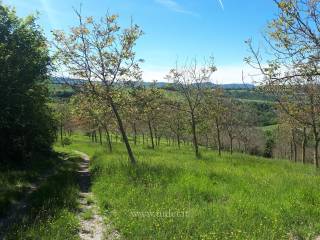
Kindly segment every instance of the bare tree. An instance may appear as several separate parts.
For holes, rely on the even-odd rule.
[[[167,115],[166,120],[166,125],[169,130],[175,135],[177,142],[179,150],[180,149],[182,138],[186,128],[186,118],[184,112],[180,110],[183,109],[182,104],[182,103],[176,100],[170,100],[168,99],[165,105],[167,112],[166,110]]]
[[[234,154],[233,153],[234,146],[233,148],[234,139],[237,137],[236,130],[240,124],[240,116],[239,112],[242,109],[238,106],[241,105],[235,101],[235,100],[231,98],[225,100],[225,110],[223,114],[223,127],[226,132],[229,139],[229,144],[230,154]]]
[[[222,143],[221,139],[223,123],[223,115],[226,110],[225,105],[225,100],[223,97],[223,89],[216,87],[216,88],[206,92],[204,100],[204,106],[206,117],[206,121],[213,125],[213,129],[215,129],[217,146],[219,156],[221,156],[222,147]],[[212,120],[212,124],[211,122],[210,120]]]
[[[118,110],[118,104],[115,100],[114,95],[129,81],[141,79],[141,72],[139,68],[139,63],[142,60],[136,60],[134,49],[137,39],[141,36],[142,32],[138,26],[133,24],[128,28],[122,30],[117,22],[118,16],[108,14],[97,22],[91,17],[83,18],[80,11],[75,11],[78,21],[78,25],[71,28],[69,34],[62,31],[54,31],[54,45],[59,62],[62,66],[61,71],[67,70],[69,75],[81,79],[74,84],[78,90],[85,86],[85,90],[89,91],[92,95],[97,96],[103,101],[106,106],[110,106],[116,118],[119,130],[121,134],[128,153],[129,159],[132,164],[136,164],[136,160],[131,148],[126,132],[121,115]],[[97,91],[97,86],[104,86],[101,90]]]
[[[266,86],[265,89],[274,95],[282,111],[288,115],[304,127],[309,127],[312,129],[314,141],[314,165],[319,168],[319,155],[318,150],[320,139],[320,99],[319,78],[320,74],[319,70],[320,56],[320,34],[319,1],[309,0],[273,0],[279,9],[279,13],[277,17],[269,23],[268,30],[265,37],[267,50],[264,54],[254,48],[251,39],[247,42],[253,56],[245,59],[252,67],[259,69],[263,76],[263,82]]]
[[[196,157],[200,158],[200,154],[198,141],[197,136],[197,126],[199,119],[200,106],[202,102],[204,96],[203,91],[207,83],[209,83],[212,75],[216,70],[216,68],[213,62],[212,56],[209,60],[201,64],[198,63],[197,58],[181,67],[176,66],[176,68],[171,70],[169,74],[167,75],[167,79],[171,80],[175,85],[180,93],[184,98],[187,103],[186,111],[189,116],[190,123],[193,137],[193,143]]]

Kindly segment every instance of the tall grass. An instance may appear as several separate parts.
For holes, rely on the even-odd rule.
[[[51,175],[42,181],[37,189],[29,195],[25,201],[27,205],[27,209],[22,213],[16,216],[18,217],[8,229],[4,229],[6,233],[3,239],[14,240],[40,239],[43,240],[67,240],[78,239],[79,221],[77,217],[78,205],[78,188],[76,174],[77,164],[80,158],[69,154],[69,158],[65,159],[66,155],[58,154],[55,160],[54,166],[51,170]],[[52,167],[54,165],[48,165],[48,168]]]
[[[17,164],[9,164],[0,166],[0,218],[6,215],[7,211],[11,204],[20,200],[23,198],[30,188],[31,184],[35,182],[39,179],[40,175],[50,173],[48,172],[53,171],[59,167],[60,160],[60,156],[54,153],[45,156],[38,154],[33,156],[33,158],[25,164],[21,163]]]
[[[221,158],[215,152],[202,149],[202,159],[197,161],[191,148],[186,146],[179,150],[175,147],[170,147],[163,144],[159,149],[152,150],[142,146],[138,146],[134,149],[139,161],[136,166],[129,165],[125,150],[120,144],[116,144],[112,154],[105,151],[106,147],[91,143],[87,138],[78,136],[70,147],[90,154],[92,158],[91,169],[94,174],[93,185],[93,191],[104,214],[111,219],[113,223],[126,239],[261,239],[287,239],[294,236],[299,236],[305,239],[310,239],[320,234],[320,173],[312,167],[281,160],[271,160],[240,154],[229,155],[225,152]]]

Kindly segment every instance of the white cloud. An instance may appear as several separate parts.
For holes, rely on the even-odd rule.
[[[172,11],[184,14],[186,14],[194,16],[198,16],[198,14],[194,12],[187,10],[177,2],[173,0],[155,0],[155,2],[162,5]]]

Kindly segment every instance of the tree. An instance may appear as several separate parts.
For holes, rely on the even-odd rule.
[[[166,78],[174,83],[179,92],[183,97],[187,103],[187,107],[185,111],[189,116],[189,120],[191,128],[193,139],[193,143],[196,157],[200,158],[199,144],[197,137],[197,126],[199,119],[200,110],[200,106],[202,103],[204,94],[203,93],[205,86],[205,84],[209,83],[212,75],[216,70],[216,68],[213,62],[212,56],[209,61],[205,61],[202,66],[199,66],[197,59],[195,59],[189,63],[187,63],[183,66],[179,68],[177,64],[176,69],[172,69]]]
[[[153,149],[155,148],[155,140],[157,140],[157,122],[159,119],[163,97],[163,95],[161,91],[155,87],[155,83],[149,88],[142,87],[138,89],[137,89],[131,93],[133,98],[133,100],[142,119],[147,125],[149,132],[152,150]]]
[[[237,136],[236,132],[240,124],[240,116],[239,112],[241,111],[240,105],[238,102],[231,98],[225,100],[225,110],[223,116],[223,127],[225,130],[228,136],[229,140],[230,154],[233,154],[233,150],[234,148],[233,146],[234,140]]]
[[[79,11],[75,11],[78,19],[78,25],[72,28],[68,34],[62,31],[54,31],[54,45],[56,49],[57,58],[70,75],[81,79],[74,86],[77,90],[81,90],[85,89],[102,101],[101,103],[111,107],[117,122],[118,127],[123,139],[131,163],[135,164],[136,160],[130,145],[122,117],[119,111],[119,107],[114,96],[131,81],[141,79],[141,72],[138,64],[143,60],[137,60],[135,55],[134,48],[136,41],[143,34],[138,26],[133,24],[128,28],[121,31],[121,29],[117,22],[118,16],[114,15],[107,15],[99,21],[96,21],[91,17],[84,19]],[[104,88],[97,90],[97,86]]]
[[[181,102],[174,100],[167,99],[165,106],[166,112],[166,125],[169,130],[175,135],[177,142],[179,150],[180,149],[182,137],[186,129],[186,118],[184,112],[180,110],[183,109],[182,104]]]
[[[47,84],[49,68],[51,62],[48,51],[47,42],[42,32],[36,22],[36,16],[29,16],[25,18],[17,18],[15,11],[4,5],[0,1],[0,97],[0,159],[4,161],[24,160],[37,151],[46,151],[50,149],[55,137],[56,131],[56,127],[52,112],[48,105],[48,91]]]
[[[274,95],[283,112],[304,126],[308,126],[312,129],[314,141],[314,165],[319,168],[319,155],[318,150],[320,139],[320,93],[319,89],[320,37],[319,1],[307,0],[273,0],[279,9],[279,13],[277,17],[269,23],[267,32],[265,37],[269,54],[262,54],[259,50],[255,50],[251,40],[247,42],[252,53],[251,57],[245,59],[250,65],[260,70],[264,78],[263,83],[267,86],[267,90]]]
[[[111,108],[101,104],[102,101],[94,96],[84,93],[80,93],[73,96],[71,101],[73,106],[74,111],[80,118],[84,120],[90,125],[90,129],[91,135],[95,135],[98,129],[100,144],[102,144],[102,128],[106,134],[109,152],[112,152],[112,144],[110,134],[110,126],[113,125]]]
[[[71,112],[69,103],[66,101],[59,101],[61,102],[56,102],[55,107],[55,112],[59,127],[59,132],[61,145],[64,145],[63,137],[66,127],[71,121]]]
[[[223,96],[223,90],[219,88],[215,88],[215,89],[207,91],[205,95],[205,104],[204,102],[205,107],[207,120],[206,121],[213,125],[213,129],[215,129],[217,144],[218,152],[219,156],[221,156],[222,145],[221,140],[221,136],[223,117],[224,112],[226,111]],[[210,122],[210,120],[211,119],[214,121]]]

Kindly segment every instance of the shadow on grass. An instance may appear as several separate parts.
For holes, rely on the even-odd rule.
[[[25,197],[20,204],[24,204],[25,206],[13,213],[14,218],[10,217],[3,221],[2,228],[0,224],[0,233],[6,233],[4,239],[77,239],[78,219],[74,216],[77,210],[78,202],[77,203],[79,189],[77,182],[77,170],[80,157],[68,157],[64,154],[56,154],[51,163],[47,165],[46,176],[38,177],[39,184],[34,191]],[[35,172],[36,167],[31,173]]]
[[[6,217],[8,210],[10,206],[19,201],[30,191],[36,182],[41,180],[41,176],[49,175],[51,173],[59,169],[61,163],[66,156],[64,154],[60,154],[53,152],[51,154],[44,156],[39,154],[34,156],[33,160],[28,161],[23,163],[9,163],[0,166],[0,219]]]

